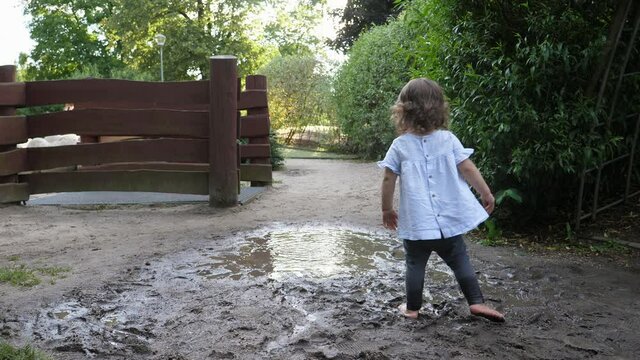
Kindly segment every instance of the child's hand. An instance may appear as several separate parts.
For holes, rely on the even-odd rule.
[[[395,230],[397,229],[398,216],[395,210],[383,210],[383,223],[384,227],[388,229]]]
[[[495,200],[494,196],[490,193],[482,196],[481,197],[483,205],[484,208],[487,213],[490,214],[492,213],[495,207]]]

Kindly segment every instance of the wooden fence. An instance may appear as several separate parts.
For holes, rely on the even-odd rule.
[[[271,174],[266,79],[261,76],[247,76],[245,91],[241,91],[236,57],[218,56],[210,59],[211,75],[209,81],[165,82],[145,82],[103,79],[15,82],[15,66],[0,66],[0,203],[27,201],[31,194],[59,192],[94,191],[142,191],[209,195],[210,206],[228,206],[237,204],[240,181],[250,181],[253,185],[271,182]],[[70,133],[85,136],[135,136],[139,139],[107,143],[83,143],[76,145],[39,148],[16,148],[17,144],[25,142],[30,138]],[[53,104],[74,104],[74,110],[48,113],[30,116],[16,116],[16,108]]]

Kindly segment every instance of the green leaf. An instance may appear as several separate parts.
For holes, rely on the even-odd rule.
[[[511,199],[515,201],[516,203],[520,204],[523,202],[523,198],[518,190],[514,188],[510,188],[510,189],[501,190],[496,193],[496,204],[502,204],[505,199]]]

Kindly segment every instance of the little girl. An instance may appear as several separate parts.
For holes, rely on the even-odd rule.
[[[393,142],[384,159],[377,164],[385,171],[382,186],[382,211],[383,223],[386,228],[397,230],[399,238],[403,239],[406,262],[406,304],[402,304],[399,308],[403,315],[409,318],[417,319],[422,302],[425,268],[430,255],[434,250],[453,271],[473,314],[498,322],[504,321],[504,315],[486,306],[473,268],[469,260],[462,235],[481,224],[494,209],[495,201],[490,189],[474,164],[469,158],[474,150],[465,148],[454,134],[447,130],[448,110],[441,88],[432,80],[421,78],[412,80],[405,85],[392,109],[392,117],[400,134]],[[396,180],[400,176],[400,210],[398,215],[393,208],[393,197]],[[469,188],[468,183],[481,195],[482,207]]]

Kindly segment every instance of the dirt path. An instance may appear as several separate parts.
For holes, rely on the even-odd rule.
[[[67,266],[72,269],[66,278],[26,289],[0,284],[0,335],[17,344],[28,342],[48,350],[58,359],[105,358],[150,359],[262,358],[289,359],[328,358],[340,359],[489,358],[574,359],[593,358],[640,359],[640,322],[640,287],[638,262],[626,270],[598,259],[535,256],[514,248],[488,248],[470,244],[471,254],[488,301],[505,311],[509,322],[500,326],[470,317],[451,276],[438,258],[430,263],[424,316],[415,323],[398,317],[394,310],[403,298],[403,258],[396,239],[379,227],[379,171],[373,164],[323,160],[288,160],[287,170],[276,173],[274,187],[246,206],[220,210],[201,205],[116,207],[110,208],[0,207],[0,265],[7,265],[12,259],[30,266]]]

